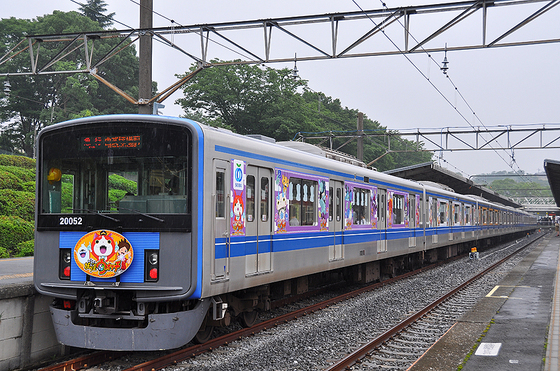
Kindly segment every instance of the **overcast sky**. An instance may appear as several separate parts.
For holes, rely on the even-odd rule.
[[[300,77],[309,81],[310,88],[340,100],[343,106],[362,111],[370,118],[393,130],[457,127],[511,125],[560,124],[560,43],[542,45],[509,47],[481,50],[448,52],[449,75],[457,91],[426,54],[410,55],[410,61],[401,55],[319,61],[297,62]],[[381,1],[349,0],[333,0],[307,1],[295,0],[273,1],[266,0],[240,1],[208,0],[204,2],[190,2],[175,0],[154,0],[154,11],[163,16],[154,15],[154,28],[171,26],[170,18],[182,25],[211,23],[351,11],[359,11],[357,4],[364,9],[382,9]],[[511,169],[511,152],[468,151],[443,154],[442,166],[470,175]],[[154,46],[153,77],[161,91],[176,80],[173,74],[184,73],[193,62],[187,57],[156,42]],[[31,19],[58,10],[64,11],[77,10],[79,5],[69,0],[23,0],[12,4],[9,10],[5,7],[0,14],[1,18],[11,17]],[[511,42],[536,37],[544,39],[560,39],[560,7],[556,7],[510,38]],[[460,27],[433,40],[431,46],[458,45],[481,43],[481,22],[479,13]],[[489,13],[488,39],[495,38],[545,4],[539,3],[527,8],[520,7],[499,13]],[[513,155],[520,169],[530,173],[542,171],[544,158],[560,160],[560,150],[516,150]],[[114,19],[132,27],[139,27],[139,0],[108,0],[107,12],[116,12]],[[411,34],[419,40],[435,30],[426,27],[431,23],[413,19]],[[183,95],[180,90],[165,101],[164,115],[178,116],[183,111],[172,103]],[[305,55],[305,51],[286,43],[273,43],[273,47],[284,48],[272,51],[282,55]],[[383,0],[389,8],[411,5],[431,4],[442,1],[421,1]],[[352,31],[357,37],[372,26],[362,24],[363,30],[357,24],[355,30],[341,29],[341,40]],[[403,28],[397,24],[387,34],[397,42],[402,40]],[[294,67],[292,63],[270,64],[274,68]],[[438,62],[443,61],[443,53],[434,53],[433,59]],[[201,51],[196,47],[188,50],[198,56]],[[374,42],[387,43],[387,39],[376,37]],[[361,50],[368,51],[372,44],[365,44]],[[443,25],[442,21],[434,18],[434,25]],[[224,52],[222,59],[233,58]],[[472,111],[465,105],[461,96],[466,100]],[[123,25],[115,24],[117,29],[124,29]]]

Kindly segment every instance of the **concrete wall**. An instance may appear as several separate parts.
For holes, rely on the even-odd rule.
[[[31,282],[27,284],[0,286],[0,371],[5,371],[29,367],[48,359],[64,354],[64,347],[57,342],[49,310],[49,304],[52,299],[38,294],[34,288]]]

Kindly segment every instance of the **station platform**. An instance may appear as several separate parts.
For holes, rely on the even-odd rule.
[[[28,283],[33,281],[33,257],[24,257],[20,258],[0,259],[0,287],[8,285]]]
[[[463,371],[488,370],[497,371],[526,370],[559,370],[560,322],[560,287],[559,262],[560,237],[556,237],[554,233],[548,233],[535,242],[536,247],[495,287],[467,313],[430,349],[408,370],[415,371],[432,371],[457,370],[460,365]]]

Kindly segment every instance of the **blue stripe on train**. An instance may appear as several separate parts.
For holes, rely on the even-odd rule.
[[[424,229],[420,228],[414,229],[401,229],[371,230],[363,229],[338,232],[335,235],[331,232],[286,233],[282,234],[260,236],[258,242],[259,253],[294,251],[304,249],[326,247],[335,244],[353,244],[377,241],[381,239],[393,240],[424,236]],[[257,252],[257,236],[235,236],[230,238],[230,257],[239,257],[256,254]],[[439,235],[447,235],[451,233],[469,232],[480,230],[480,227],[474,226],[459,226],[455,227],[448,227],[426,228],[425,232],[426,236]],[[227,258],[227,251],[226,238],[216,238],[215,251],[215,259]],[[501,228],[497,226],[482,226],[482,229],[488,229]]]

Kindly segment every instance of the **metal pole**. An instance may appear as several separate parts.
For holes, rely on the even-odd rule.
[[[139,55],[139,108],[138,112],[141,114],[153,114],[152,104],[149,103],[152,95],[152,36],[151,32],[146,32],[140,36]],[[140,29],[151,29],[153,26],[153,0],[140,0]]]
[[[357,118],[357,130],[358,134],[357,145],[357,156],[358,160],[363,161],[363,113],[359,111]]]

